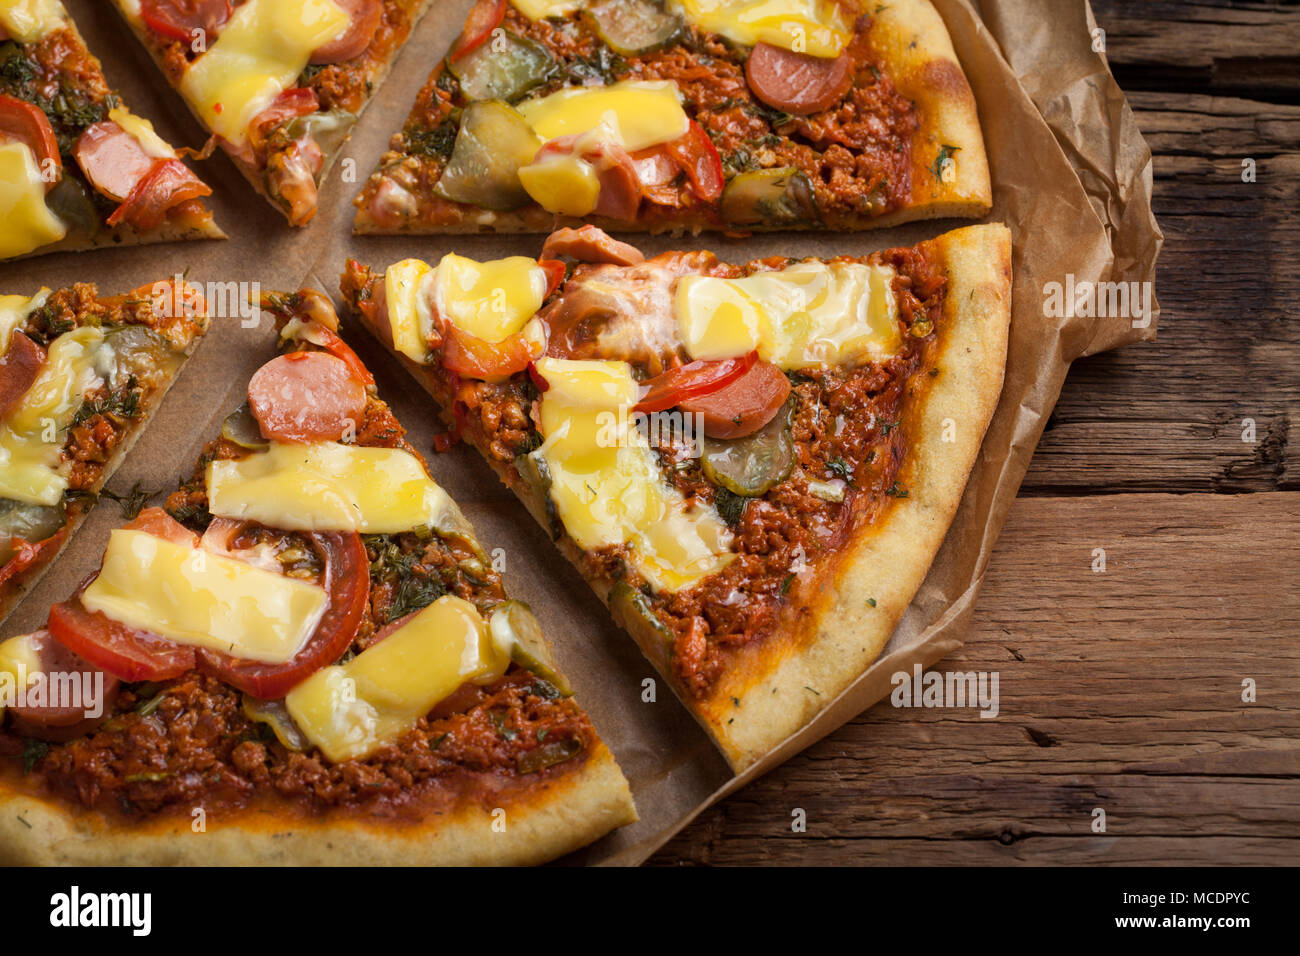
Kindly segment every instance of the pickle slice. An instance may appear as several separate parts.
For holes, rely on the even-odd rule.
[[[270,442],[261,435],[260,426],[251,413],[248,404],[244,403],[237,409],[226,417],[222,426],[222,437],[243,448],[254,450],[269,448]]]
[[[551,646],[544,636],[540,625],[526,602],[510,599],[499,605],[491,612],[488,623],[493,642],[501,652],[508,654],[513,662],[553,685],[564,696],[569,696],[574,692],[556,663]]]
[[[455,61],[448,61],[448,68],[459,81],[461,89],[471,102],[496,99],[513,103],[544,82],[555,72],[556,64],[550,52],[533,40],[521,37],[507,30],[503,30],[470,53]]]
[[[461,123],[449,161],[434,189],[435,194],[451,201],[472,204],[488,210],[510,210],[529,203],[531,199],[519,180],[518,169],[532,161],[542,144],[540,139],[520,114],[501,99],[472,102],[463,112]]]
[[[682,17],[666,9],[663,3],[656,0],[593,0],[585,6],[584,15],[597,35],[615,52],[624,56],[632,56],[667,45],[679,35],[685,25]]]
[[[795,449],[791,431],[794,403],[792,399],[770,422],[757,432],[737,439],[723,440],[704,437],[702,441],[701,467],[706,477],[715,484],[741,496],[750,497],[761,495],[786,479],[792,471],[795,459]]]

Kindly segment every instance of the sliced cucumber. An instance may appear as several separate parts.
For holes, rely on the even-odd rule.
[[[532,201],[519,180],[518,168],[533,161],[542,142],[523,117],[503,100],[487,100],[473,103],[465,108],[450,159],[434,189],[435,194],[452,201],[471,204],[485,209],[502,211],[517,208]]]
[[[795,448],[791,432],[794,404],[793,397],[766,426],[753,434],[737,439],[723,440],[704,437],[702,441],[701,467],[704,474],[711,482],[738,495],[749,497],[761,495],[789,477],[795,463]]]
[[[512,103],[546,81],[556,71],[556,63],[549,51],[533,40],[521,37],[508,30],[503,30],[470,53],[455,61],[448,61],[448,69],[460,82],[461,89],[470,101],[501,100]]]
[[[515,663],[550,683],[565,696],[572,695],[572,689],[558,667],[551,647],[542,632],[541,626],[526,603],[515,600],[507,600],[493,610],[489,618],[489,628],[493,643]]]

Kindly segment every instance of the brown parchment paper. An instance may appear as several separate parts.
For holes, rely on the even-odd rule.
[[[572,863],[637,864],[646,858],[703,809],[810,745],[888,694],[891,674],[919,662],[927,666],[960,646],[998,533],[1073,358],[1154,335],[1154,327],[1134,330],[1128,320],[1044,318],[1044,285],[1073,274],[1077,280],[1150,279],[1161,238],[1150,212],[1150,155],[1105,64],[1091,49],[1092,14],[1083,1],[976,0],[935,0],[977,97],[993,179],[995,208],[986,221],[1005,221],[1013,231],[1013,316],[1004,392],[949,536],[911,606],[878,661],[810,724],[740,776],[734,776],[694,722],[533,520],[467,446],[431,455],[433,436],[440,430],[432,404],[390,357],[354,325],[344,329],[440,483],[461,503],[488,551],[501,548],[508,590],[533,605],[583,703],[631,782],[641,819],[565,860]],[[41,287],[89,280],[114,293],[182,271],[193,282],[258,282],[264,290],[313,284],[337,298],[338,274],[349,256],[379,268],[410,255],[434,261],[452,249],[472,257],[538,254],[543,236],[352,237],[352,199],[402,122],[429,71],[458,33],[472,0],[439,0],[414,33],[324,186],[318,219],[304,230],[290,231],[220,153],[199,168],[216,193],[210,202],[230,240],[49,256],[0,265],[0,291],[30,293]],[[250,374],[273,353],[274,333],[268,321],[245,325],[237,318],[219,318],[146,434],[108,487],[119,494],[139,485],[165,493],[191,472],[202,445],[217,433],[223,416],[240,402]],[[175,145],[200,146],[205,136],[107,2],[98,0],[65,0],[113,85]],[[964,222],[939,221],[862,234],[757,236],[747,239],[624,236],[650,254],[672,248],[705,247],[734,262],[767,255],[857,255],[934,236]],[[109,531],[123,520],[116,503],[103,500],[62,558],[3,626],[3,636],[40,627],[50,604],[63,598],[97,565]]]

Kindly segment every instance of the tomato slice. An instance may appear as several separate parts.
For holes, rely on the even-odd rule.
[[[81,595],[94,578],[87,579],[69,600],[52,606],[46,626],[55,638],[67,648],[101,669],[125,681],[163,680],[178,676],[195,667],[195,650],[150,632],[138,630],[113,620],[101,613],[88,611],[81,602]]]
[[[499,380],[526,369],[532,361],[542,355],[537,342],[525,336],[523,331],[514,334],[497,343],[492,343],[467,333],[448,323],[442,347],[442,363],[444,367],[465,377],[483,380]]]
[[[665,144],[665,149],[677,162],[685,173],[696,195],[703,201],[710,202],[717,200],[721,196],[724,186],[724,176],[722,162],[715,146],[707,134],[694,120],[690,120],[688,132],[678,139]]]
[[[6,418],[13,409],[17,408],[38,377],[47,357],[46,351],[25,334],[15,328],[8,343],[0,342],[0,421]]]
[[[324,561],[323,585],[330,601],[316,629],[302,650],[288,662],[280,664],[244,660],[201,648],[197,654],[200,669],[256,697],[267,700],[280,698],[309,675],[338,659],[353,641],[369,601],[369,560],[360,535],[356,533],[317,533],[307,536]]]
[[[507,0],[478,0],[469,12],[464,29],[448,56],[449,60],[454,61],[476,49],[483,44],[502,21],[506,12]]]
[[[153,32],[164,38],[186,42],[192,41],[195,30],[202,29],[206,35],[206,45],[210,46],[220,28],[227,22],[232,12],[231,0],[141,0],[140,9],[142,20]]]
[[[320,103],[316,91],[309,87],[292,87],[282,91],[270,105],[256,115],[249,124],[250,141],[259,146],[267,134],[280,125],[297,117],[311,115],[320,110]]]
[[[107,219],[108,226],[115,226],[125,221],[141,230],[157,229],[165,221],[168,211],[186,201],[212,194],[212,190],[178,159],[158,160],[149,172],[139,180],[125,200]]]
[[[32,151],[39,169],[44,173],[50,160],[59,174],[47,178],[45,186],[47,192],[57,184],[62,174],[62,163],[56,137],[46,114],[35,105],[8,95],[0,95],[0,143],[11,138],[27,145]]]
[[[548,289],[546,293],[546,298],[556,291],[563,282],[566,274],[566,266],[562,261],[555,259],[539,258],[538,265],[546,272],[548,279]]]
[[[679,404],[683,412],[702,414],[704,433],[710,437],[722,439],[740,438],[757,431],[773,419],[785,403],[791,390],[790,382],[782,370],[770,362],[757,361],[743,373],[720,388],[685,398]]]
[[[721,360],[699,360],[670,369],[641,383],[646,390],[633,410],[647,413],[663,411],[722,388],[746,373],[758,361],[756,351],[745,356]]]
[[[338,37],[315,50],[311,55],[310,62],[317,65],[337,64],[357,58],[369,47],[382,20],[383,6],[380,0],[334,0],[351,17],[349,27]]]
[[[374,377],[360,358],[338,334],[321,323],[313,320],[309,322],[304,334],[309,341],[323,348],[333,356],[343,361],[355,379],[367,387],[375,385]]]
[[[58,551],[67,537],[67,529],[63,528],[48,538],[32,543],[20,538],[15,538],[10,542],[14,552],[7,562],[0,566],[0,587],[4,586],[6,582],[35,565],[45,557]]]

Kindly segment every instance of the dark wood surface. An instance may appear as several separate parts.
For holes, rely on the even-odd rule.
[[[898,710],[884,702],[699,818],[650,860],[652,864],[866,864],[1063,863],[1296,864],[1300,857],[1300,306],[1300,9],[1289,3],[1200,3],[1094,0],[1111,65],[1155,154],[1155,212],[1167,239],[1156,277],[1162,314],[1158,339],[1075,363],[994,555],[967,644],[941,669],[1000,673],[1001,714],[987,721],[974,710]],[[1242,183],[1242,159],[1256,160],[1256,183]],[[791,832],[792,813],[806,811],[806,833]],[[1106,571],[1093,570],[1096,548],[1106,550]],[[1255,442],[1243,442],[1244,419],[1254,420]],[[1243,702],[1243,681],[1254,681],[1256,700]],[[1105,810],[1106,831],[1094,832],[1095,810]]]

